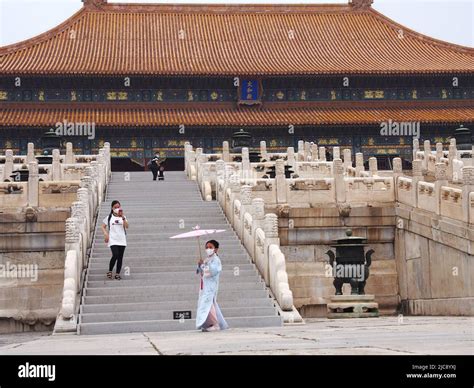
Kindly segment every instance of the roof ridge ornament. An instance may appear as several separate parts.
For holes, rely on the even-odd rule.
[[[104,5],[106,5],[108,0],[82,0],[83,4],[84,2],[84,7],[89,8],[99,8]]]
[[[370,8],[373,3],[373,0],[350,0],[349,3],[350,4],[356,9],[361,9]]]

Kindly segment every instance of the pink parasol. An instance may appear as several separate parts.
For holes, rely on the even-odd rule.
[[[211,235],[217,233],[225,232],[225,230],[221,229],[200,229],[200,225],[196,225],[193,229],[192,231],[180,234],[170,237],[170,239],[176,239],[196,237],[197,238],[198,246],[198,250],[200,259],[202,260],[200,241],[200,237],[206,235]],[[201,277],[200,288],[202,289],[203,287],[202,274]],[[199,269],[197,269],[195,273],[199,273]]]
[[[225,232],[225,230],[221,229],[200,229],[200,225],[196,225],[193,229],[192,231],[183,233],[170,237],[170,239],[175,239],[188,238],[195,237],[197,238],[199,253],[201,259],[200,239],[198,239],[202,236]]]

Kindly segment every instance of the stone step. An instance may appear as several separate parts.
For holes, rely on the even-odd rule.
[[[241,246],[240,240],[237,237],[230,234],[209,234],[201,236],[197,239],[196,237],[184,238],[176,238],[172,239],[172,237],[183,232],[171,232],[157,233],[154,235],[147,235],[149,236],[137,234],[129,236],[127,233],[127,244],[130,246],[129,242],[137,246],[140,245],[144,246],[149,245],[153,245],[158,248],[160,247],[160,243],[167,243],[166,248],[170,249],[174,249],[175,246],[197,246],[198,241],[203,247],[206,240],[213,239],[225,242]],[[98,235],[95,243],[99,244],[104,247],[106,247],[103,235]],[[142,235],[145,239],[141,239]]]
[[[139,207],[134,206],[129,203],[122,201],[121,204],[123,208],[124,212],[128,213],[132,212],[135,214],[148,214],[150,211],[159,212],[165,211],[170,209],[169,205],[165,202],[161,203],[151,202],[150,204],[141,202]],[[188,201],[178,204],[181,206],[175,210],[184,213],[187,211],[202,210],[202,212],[222,212],[221,208],[216,205],[211,206],[209,205],[204,205],[209,202],[199,202],[191,203]],[[98,214],[104,217],[110,214],[110,208],[105,202]]]
[[[175,252],[168,254],[160,252],[160,256],[150,257],[149,254],[145,256],[138,256],[130,254],[126,250],[125,252],[124,261],[138,265],[152,266],[157,265],[189,265],[197,263],[198,255],[197,253],[193,254],[188,252],[177,257]],[[250,263],[250,259],[246,253],[242,251],[241,254],[234,253],[230,253],[221,257],[221,262],[223,266],[240,263],[245,264]],[[90,263],[107,263],[111,258],[111,253],[110,250],[101,254],[94,253],[93,257],[90,259]]]
[[[199,256],[198,245],[182,246],[177,245],[176,248],[162,248],[158,246],[144,246],[135,245],[126,247],[124,255],[129,257],[134,256],[135,258],[139,258],[149,256],[156,250],[156,258],[165,257],[174,257],[179,258],[183,255],[187,256],[192,255],[194,258]],[[221,261],[225,260],[227,252],[235,252],[245,254],[243,246],[230,244],[227,246],[223,246],[220,253]],[[93,248],[93,255],[97,257],[106,257],[111,256],[111,249],[105,246],[105,245],[95,245]],[[201,254],[203,250],[201,247]]]
[[[129,230],[134,229],[139,231],[142,224],[142,229],[146,230],[151,226],[157,223],[168,225],[179,225],[180,222],[184,222],[187,227],[183,230],[181,232],[191,231],[194,226],[199,225],[203,229],[218,229],[213,225],[226,223],[224,223],[222,216],[209,217],[207,216],[189,216],[177,214],[168,216],[158,215],[149,219],[135,218],[132,215],[128,214],[126,216],[130,222]],[[101,228],[104,217],[99,217],[99,228]],[[227,228],[223,229],[228,229],[231,227],[227,223]]]
[[[181,294],[190,291],[198,290],[199,284],[199,278],[196,274],[196,278],[194,283],[178,284],[156,285],[156,283],[152,285],[136,285],[132,280],[130,286],[127,280],[118,281],[114,280],[107,283],[110,286],[92,288],[88,286],[85,296],[90,296],[125,295],[129,296],[136,295],[142,295],[147,296],[156,293],[161,295],[174,294]],[[261,282],[244,281],[238,282],[234,282],[220,283],[219,290],[223,292],[230,291],[237,291],[242,289],[249,290],[265,290],[265,285]]]
[[[122,273],[122,280],[109,279],[103,274],[99,279],[92,279],[88,278],[88,286],[87,290],[108,289],[111,293],[115,292],[111,289],[126,288],[132,289],[139,288],[145,288],[171,286],[179,290],[183,289],[187,290],[187,288],[191,287],[195,288],[199,283],[200,276],[195,273],[193,278],[180,277],[174,276],[162,276],[158,279],[148,278],[133,278]],[[249,289],[257,289],[264,288],[264,285],[260,278],[256,275],[251,276],[245,275],[232,277],[234,276],[230,274],[227,278],[224,277],[221,282],[225,282],[227,285],[223,289],[234,288],[242,286],[249,287]],[[222,290],[223,284],[221,283],[220,287]],[[86,295],[91,295],[88,291]]]
[[[178,311],[192,310],[196,308],[197,300],[197,296],[193,299],[188,301],[167,301],[150,303],[148,302],[111,304],[95,304],[81,305],[81,313],[87,314],[88,313],[128,312],[157,311],[167,310]],[[222,300],[218,297],[219,306],[223,309],[224,308],[251,307],[249,308],[266,308],[268,307],[275,308],[275,305],[272,299],[267,297],[248,300],[250,299]]]
[[[191,270],[179,272],[137,273],[133,267],[128,275],[122,274],[123,279],[129,284],[136,281],[136,285],[153,283],[158,284],[169,284],[187,282],[193,282],[196,280],[197,274]],[[237,271],[229,271],[223,270],[220,276],[221,281],[228,281],[245,279],[245,281],[260,281],[260,278],[254,270],[241,270]],[[88,274],[88,287],[94,287],[98,283],[107,285],[112,281],[106,278],[104,271],[99,274]]]
[[[167,242],[173,242],[168,240],[172,237],[177,234],[186,233],[181,229],[176,228],[176,230],[164,231],[160,231],[153,234],[144,234],[134,231],[133,235],[127,231],[127,242],[136,242],[151,243],[155,244],[156,241]],[[240,242],[238,238],[230,232],[223,232],[221,233],[204,235],[200,236],[199,240],[205,240],[211,238],[218,239],[219,241]],[[196,245],[197,239],[196,237],[187,238],[171,239],[182,244]],[[94,236],[96,237],[103,237],[102,231]],[[154,228],[153,225],[150,229]],[[147,230],[148,233],[151,230]]]
[[[81,314],[81,323],[104,322],[108,322],[112,323],[117,321],[121,322],[130,321],[149,321],[174,320],[173,315],[173,311],[191,311],[191,317],[196,317],[196,307],[185,310],[178,310],[174,309],[168,310],[152,311],[113,312],[101,313],[97,313]],[[248,307],[226,308],[221,308],[222,313],[226,320],[233,317],[258,317],[275,315],[276,311],[275,307],[268,306],[266,307]]]
[[[150,253],[150,250],[159,253],[173,252],[177,255],[187,252],[192,248],[192,253],[197,253],[199,249],[204,252],[204,245],[207,240],[214,239],[211,237],[206,237],[199,241],[195,240],[187,241],[180,239],[171,239],[175,243],[168,242],[169,237],[164,239],[143,241],[139,240],[127,240],[126,252],[132,252],[142,251],[145,253]],[[239,241],[233,238],[227,239],[216,239],[220,242],[219,251],[220,249],[219,256],[223,255],[223,252],[227,252],[244,249],[244,248]],[[110,249],[102,238],[102,241],[97,239],[93,246],[93,251],[98,252],[105,251],[110,252]]]
[[[200,247],[196,244],[184,244],[182,245],[176,244],[174,248],[158,244],[154,245],[136,243],[129,244],[125,249],[125,255],[133,255],[137,257],[142,257],[156,252],[156,257],[162,257],[169,256],[180,257],[185,254],[194,256],[195,257],[199,256],[199,249],[201,253],[204,251],[204,241],[200,245]],[[245,253],[244,248],[239,243],[228,242],[228,244],[222,243],[220,250],[222,251],[219,256],[221,260],[225,258],[226,254],[232,252]],[[99,254],[105,254],[110,255],[112,250],[103,243],[98,243],[92,247],[94,255]]]
[[[140,199],[140,202],[133,202],[129,200],[125,203],[125,201],[120,202],[123,206],[127,205],[127,209],[130,209],[134,211],[144,211],[148,209],[170,209],[167,205],[166,201],[161,201],[157,202],[155,198],[147,202],[145,199]],[[185,198],[183,201],[177,201],[175,197],[172,203],[180,203],[183,209],[213,209],[220,210],[221,208],[217,202],[205,201],[201,199],[196,199],[194,194],[192,199]],[[100,214],[109,213],[111,208],[107,206],[108,202],[103,201],[103,206],[99,209]],[[149,206],[151,202],[152,206]]]
[[[180,320],[137,321],[82,323],[80,325],[80,334],[88,335],[99,334],[112,334],[121,333],[144,332],[151,332],[158,331],[162,332],[171,331],[195,330],[195,319],[189,319],[180,324]],[[230,328],[263,327],[282,326],[282,320],[280,316],[255,316],[250,317],[231,317],[226,320]]]
[[[152,188],[151,192],[149,187],[137,185],[135,188],[124,186],[118,186],[110,187],[105,198],[105,202],[111,201],[115,199],[122,200],[126,200],[130,201],[143,198],[148,201],[153,199],[156,201],[165,202],[165,200],[171,200],[174,202],[183,202],[187,199],[194,202],[210,202],[208,201],[204,201],[199,190],[191,189],[185,185],[174,185],[167,190],[156,190]],[[176,197],[177,193],[183,195]]]
[[[200,225],[211,225],[215,223],[226,223],[225,220],[224,215],[216,212],[211,214],[205,211],[195,211],[191,210],[185,211],[170,211],[164,212],[156,211],[151,211],[144,215],[135,215],[129,211],[124,210],[125,214],[131,225],[133,220],[138,221],[141,223],[155,224],[158,220],[160,224],[169,223],[173,223],[178,224],[178,222],[193,223],[190,227],[194,227],[197,222]],[[98,217],[100,222],[101,222],[107,217],[109,213],[107,213]]]
[[[128,209],[124,209],[125,215],[130,222],[139,220],[141,222],[154,223],[158,220],[160,221],[157,225],[167,225],[171,222],[170,226],[179,226],[178,222],[182,224],[184,223],[183,229],[190,229],[198,223],[203,230],[205,224],[207,228],[215,223],[229,225],[224,214],[221,214],[216,211],[195,211],[192,209],[180,209],[173,212],[169,210],[165,211],[155,210],[151,210],[145,213],[132,212]],[[110,213],[108,212],[104,214],[99,214],[98,218],[101,222],[108,217]],[[177,219],[179,221],[173,222]]]
[[[158,234],[166,235],[167,236],[190,232],[195,225],[193,225],[184,220],[185,225],[190,224],[185,228],[181,228],[180,223],[181,221],[177,219],[173,222],[163,223],[158,218],[158,223],[154,222],[148,223],[140,219],[136,219],[139,224],[132,224],[130,221],[130,226],[127,230],[127,237],[138,236],[154,237]],[[215,237],[225,236],[230,237],[236,237],[232,228],[227,224],[221,221],[210,224],[206,224],[200,225],[202,229],[222,229],[226,231],[215,234]],[[94,236],[103,236],[101,228],[94,232]],[[194,238],[187,238],[183,239],[192,241]],[[102,220],[100,222],[102,226]]]
[[[166,249],[165,251],[159,250],[159,253],[154,254],[149,251],[142,255],[131,255],[128,249],[126,249],[124,258],[140,261],[148,261],[153,262],[158,260],[163,261],[185,260],[190,259],[194,261],[198,255],[197,245],[195,248],[186,250],[178,253],[176,249]],[[238,251],[227,251],[223,249],[219,256],[223,264],[232,260],[233,259],[249,259],[248,254],[242,246],[242,249]],[[98,255],[97,252],[93,252],[90,260],[111,258],[111,251],[108,247],[107,250]]]
[[[150,294],[132,295],[95,295],[91,296],[87,295],[83,297],[85,304],[103,304],[134,303],[146,302],[148,303],[172,301],[197,301],[198,295],[198,283],[193,291],[193,288],[188,291],[179,293],[160,294],[154,293]],[[232,290],[219,290],[218,297],[218,301],[233,301],[241,299],[247,300],[249,305],[251,305],[254,299],[263,298],[269,298],[268,291],[263,289],[257,289],[244,290],[246,289]]]
[[[139,260],[148,257],[153,253],[149,251],[155,250],[156,254],[155,259],[157,260],[169,258],[175,258],[176,260],[185,259],[189,257],[198,258],[199,254],[197,246],[179,247],[175,249],[165,249],[161,252],[159,248],[144,248],[129,246],[127,246],[124,253],[124,258],[135,259]],[[231,252],[239,253],[243,255],[246,253],[243,247],[231,245],[222,249],[222,253],[220,256],[221,262],[225,262],[227,259],[227,251],[231,256]],[[111,258],[111,252],[110,248],[98,247],[95,246],[91,254],[96,258]],[[203,253],[203,249],[201,249],[201,257],[206,257]]]
[[[167,265],[155,266],[138,265],[134,262],[129,278],[139,278],[144,275],[155,276],[155,274],[165,274],[171,272],[175,273],[184,272],[190,272],[194,267],[190,265],[180,266],[171,266]],[[88,275],[89,273],[89,279],[94,280],[100,280],[100,278],[104,277],[108,269],[106,263],[93,263],[89,268]],[[255,272],[255,265],[246,263],[244,264],[238,263],[240,264],[228,265],[223,265],[223,274],[227,272],[234,273],[236,267],[240,272],[245,271]],[[127,268],[127,265],[123,266]]]

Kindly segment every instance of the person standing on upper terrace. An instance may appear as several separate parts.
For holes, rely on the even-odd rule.
[[[157,179],[159,169],[159,165],[158,160],[159,160],[157,156],[155,156],[148,164],[147,166],[152,173],[153,177],[153,180],[156,181]]]

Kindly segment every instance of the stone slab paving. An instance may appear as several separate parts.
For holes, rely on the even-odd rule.
[[[90,355],[94,354],[101,355],[198,355],[202,354],[217,355],[237,354],[246,355],[474,355],[474,318],[466,317],[403,317],[403,321],[396,317],[381,317],[379,318],[333,320],[323,319],[308,319],[305,325],[300,325],[266,328],[238,328],[216,333],[204,333],[195,331],[139,333],[104,335],[59,335],[53,336],[42,333],[29,333],[0,335],[0,355],[56,355],[61,354]]]

